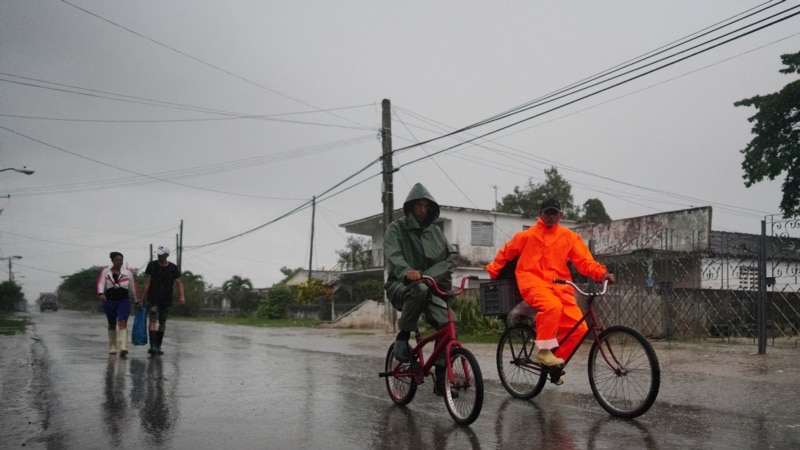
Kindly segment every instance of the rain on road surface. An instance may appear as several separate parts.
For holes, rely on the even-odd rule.
[[[454,425],[441,398],[433,396],[430,382],[422,386],[409,407],[396,407],[388,397],[383,379],[378,378],[392,335],[380,330],[353,330],[285,328],[274,329],[169,320],[164,342],[165,355],[149,358],[145,347],[133,347],[127,359],[106,355],[105,317],[64,310],[53,313],[30,313],[33,324],[25,336],[0,336],[3,410],[0,416],[0,448],[95,449],[202,449],[215,448],[258,449],[493,449],[547,447],[561,449],[659,449],[684,448],[723,449],[800,448],[800,349],[768,347],[767,355],[751,355],[756,346],[728,345],[700,345],[654,342],[662,367],[662,389],[653,409],[634,421],[616,420],[603,411],[591,394],[586,375],[586,345],[569,365],[564,386],[547,385],[541,395],[530,401],[512,399],[498,383],[492,343],[466,345],[477,355],[486,383],[486,397],[480,417],[469,428]],[[31,376],[27,384],[20,377]]]

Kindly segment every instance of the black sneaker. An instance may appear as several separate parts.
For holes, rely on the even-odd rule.
[[[160,349],[162,348],[158,347],[156,348],[154,353],[159,354],[157,355],[162,355],[165,353]]]
[[[148,349],[148,354],[155,354],[156,352],[155,348],[152,347]]]
[[[401,362],[409,362],[411,359],[411,353],[408,341],[407,340],[397,339],[394,344],[394,355],[397,360]]]

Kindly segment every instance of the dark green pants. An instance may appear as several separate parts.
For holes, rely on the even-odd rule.
[[[387,297],[392,304],[402,304],[402,310],[398,325],[401,330],[412,332],[418,329],[418,321],[424,311],[427,323],[437,330],[447,324],[447,307],[445,301],[431,294],[428,287],[423,283],[412,283],[406,284],[400,280],[388,285],[386,291]]]

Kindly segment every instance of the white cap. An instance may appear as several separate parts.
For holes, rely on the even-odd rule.
[[[169,248],[165,246],[158,246],[156,251],[157,255],[168,255],[170,252]]]

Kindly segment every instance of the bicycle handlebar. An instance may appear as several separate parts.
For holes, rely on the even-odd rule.
[[[585,296],[601,296],[606,294],[609,281],[608,279],[604,280],[602,290],[598,292],[591,293],[583,291],[578,285],[571,281],[557,278],[553,278],[553,282],[557,284],[566,284],[571,286],[579,293]]]
[[[435,279],[424,274],[420,280],[426,282],[435,292],[441,296],[451,296],[456,297],[462,294],[465,289],[466,281],[472,279],[478,279],[479,277],[474,275],[470,276],[466,276],[462,277],[460,286],[459,290],[451,292],[447,292],[440,289],[438,284]]]

